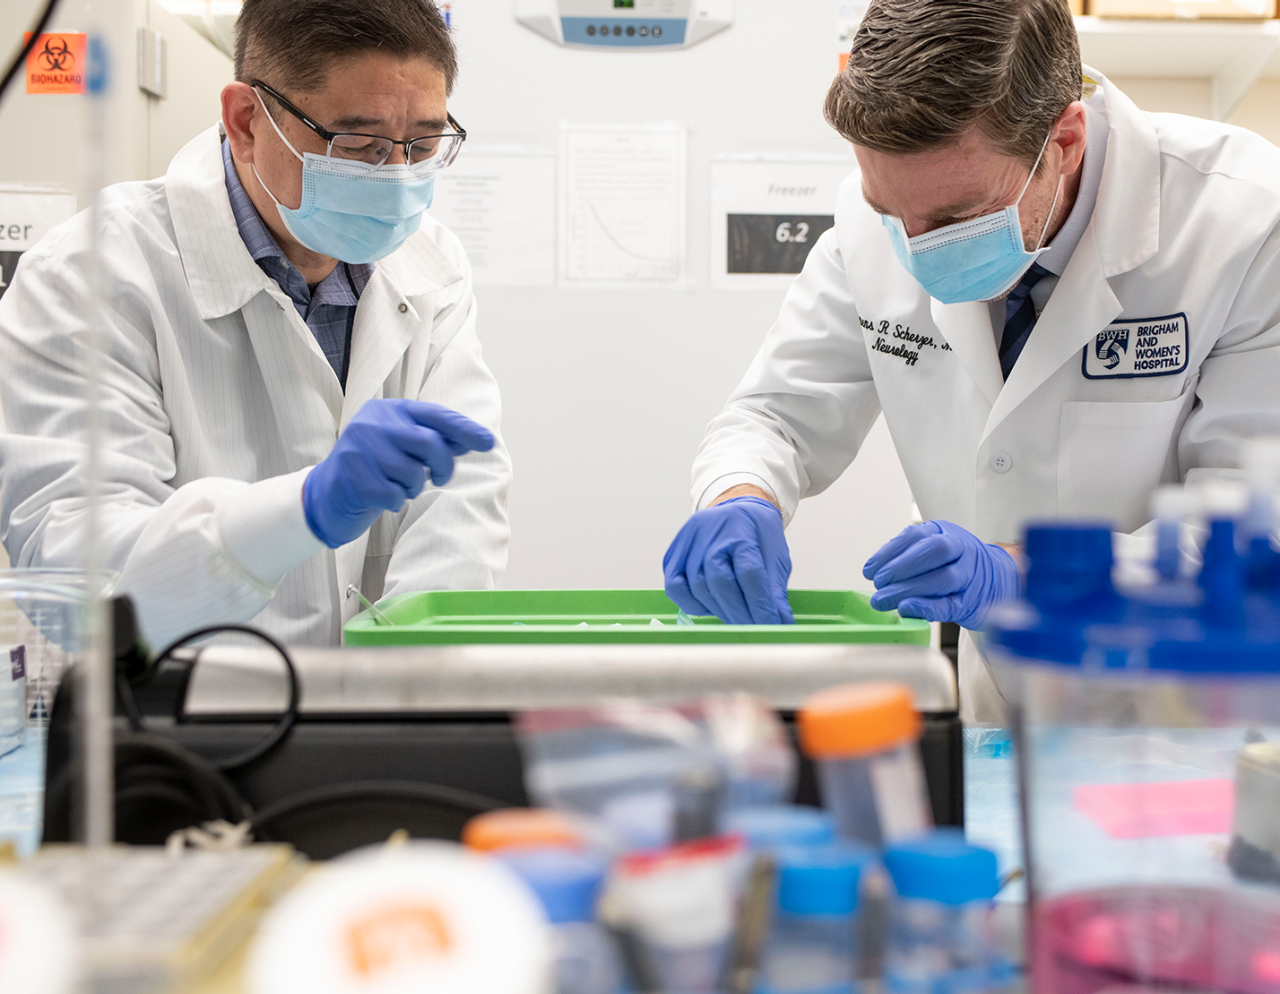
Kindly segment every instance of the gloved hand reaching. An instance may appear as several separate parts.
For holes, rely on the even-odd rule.
[[[743,495],[697,512],[685,523],[667,551],[663,561],[666,595],[688,614],[715,615],[728,624],[790,624],[795,622],[786,596],[791,564],[780,510],[764,499]]]
[[[481,425],[441,405],[405,399],[377,399],[366,402],[344,429],[330,454],[310,472],[303,485],[303,502],[307,523],[313,533],[332,549],[358,538],[384,510],[396,511],[423,491],[429,473],[432,484],[440,488],[453,476],[455,458],[471,451],[489,451],[495,444],[494,436]]]
[[[943,622],[954,622],[968,629],[980,628],[989,609],[997,602],[1019,598],[1022,584],[1021,572],[1010,554],[998,545],[986,544],[966,530],[946,521],[929,521],[906,528],[874,554],[864,567],[863,576],[874,581],[877,591],[871,599],[871,607],[883,611],[895,609],[903,616]]]

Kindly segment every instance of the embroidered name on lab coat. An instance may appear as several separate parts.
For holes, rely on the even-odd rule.
[[[903,359],[906,366],[911,367],[917,363],[921,354],[926,348],[937,350],[950,351],[950,346],[944,342],[940,344],[931,336],[913,332],[910,327],[900,324],[891,325],[889,321],[883,319],[878,323],[859,317],[859,324],[865,330],[872,333],[874,339],[870,341],[869,348],[873,351]]]
[[[1117,321],[1099,333],[1085,349],[1082,366],[1083,375],[1089,379],[1150,377],[1175,374],[1184,371],[1188,364],[1188,321],[1184,313],[1160,317]]]

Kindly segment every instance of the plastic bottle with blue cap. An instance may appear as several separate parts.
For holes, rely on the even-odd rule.
[[[858,932],[862,882],[874,860],[874,853],[868,847],[846,842],[805,846],[782,846],[776,849],[777,889],[774,919],[762,958],[758,994],[849,994],[858,988],[857,971],[859,953]]]
[[[586,852],[561,849],[502,850],[496,856],[523,879],[540,901],[554,932],[556,948],[556,994],[616,994],[622,983],[622,972],[613,942],[596,919],[596,908],[607,870],[604,858]]]
[[[1244,523],[1248,562],[1248,583],[1252,590],[1280,590],[1280,552],[1275,547],[1273,539],[1277,529],[1276,501],[1280,490],[1280,440],[1256,440],[1245,449],[1244,466],[1250,491],[1248,509]]]
[[[990,851],[967,843],[959,830],[939,829],[933,833],[889,847],[881,857],[895,887],[885,957],[884,989],[892,994],[955,994],[1004,990],[1016,981],[1017,971],[1001,952],[996,941],[993,900],[999,889],[996,855]]]
[[[1062,524],[1029,525],[1025,534],[1024,548],[1027,570],[1024,603],[1001,605],[992,611],[983,641],[992,643],[996,651],[993,659],[1001,689],[1010,699],[1017,699],[1019,670],[1002,665],[1007,657],[1039,660],[1063,664],[1078,664],[1084,652],[1083,630],[1088,624],[1114,622],[1124,610],[1112,580],[1114,561],[1112,532],[1108,524],[1097,522],[1075,522]]]

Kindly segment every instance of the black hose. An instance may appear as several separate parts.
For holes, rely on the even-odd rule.
[[[277,820],[306,810],[363,801],[387,801],[423,804],[452,809],[470,816],[509,807],[509,803],[449,786],[401,780],[365,780],[326,785],[297,792],[263,808],[252,817],[251,824],[255,838],[271,839],[270,825]]]
[[[0,83],[0,100],[22,67],[48,25],[58,4],[59,0],[48,0],[44,9],[31,33],[31,37],[22,47],[18,55],[9,67]]]
[[[143,732],[118,736],[114,746],[115,796],[117,826],[127,825],[138,810],[154,812],[157,808],[180,814],[168,828],[174,828],[220,820],[238,823],[250,817],[251,808],[228,778],[209,761],[159,733]],[[81,763],[77,760],[60,771],[46,789],[44,841],[71,841],[72,786],[80,779]],[[163,836],[149,841],[163,842]]]
[[[221,625],[193,631],[165,648],[145,670],[154,674],[157,666],[184,646],[210,636],[230,632],[248,634],[272,646],[284,662],[289,683],[287,708],[269,735],[247,751],[220,761],[207,759],[162,734],[150,731],[134,696],[133,684],[123,670],[117,672],[116,691],[132,731],[116,737],[114,761],[116,784],[117,826],[122,838],[132,842],[163,842],[169,831],[220,819],[234,824],[249,820],[254,836],[271,841],[273,824],[295,813],[381,801],[474,815],[508,807],[509,803],[449,786],[401,780],[366,780],[319,786],[288,795],[256,813],[226,774],[246,767],[279,749],[296,723],[300,699],[300,682],[288,650],[269,635],[244,625]],[[80,762],[68,758],[51,780],[45,798],[45,841],[70,840],[72,788],[80,773]],[[184,662],[173,712],[175,723],[187,722],[186,697],[198,658]],[[59,689],[55,713],[74,711],[70,693],[75,682],[69,678]]]
[[[224,624],[196,630],[173,642],[157,655],[150,667],[152,672],[175,652],[191,643],[214,635],[232,632],[249,635],[270,645],[280,656],[286,671],[289,687],[289,694],[286,709],[270,733],[248,750],[229,758],[215,761],[214,765],[224,773],[240,770],[266,757],[282,744],[296,723],[300,699],[300,684],[296,669],[286,648],[278,641],[263,631],[246,625]],[[128,680],[117,675],[117,691],[133,732],[144,732],[146,725]],[[192,674],[198,662],[198,658],[184,669],[176,700],[173,715],[175,723],[184,724],[187,720],[185,705]]]

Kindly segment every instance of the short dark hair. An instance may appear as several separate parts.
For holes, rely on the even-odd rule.
[[[826,120],[849,142],[890,154],[909,154],[953,145],[975,124],[1004,153],[1033,163],[1056,120],[1068,105],[1082,96],[1082,70],[1078,39],[1067,0],[873,0],[856,32],[848,64],[831,85],[824,108]]]
[[[443,18],[432,0],[245,0],[236,24],[235,78],[243,83],[259,78],[277,88],[311,92],[322,88],[335,61],[372,50],[405,58],[423,57],[445,74],[447,92],[451,92],[458,70],[456,49]]]

